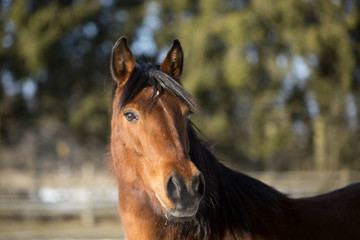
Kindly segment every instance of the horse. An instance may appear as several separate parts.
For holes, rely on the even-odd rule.
[[[175,39],[162,63],[158,65],[136,63],[134,56],[127,43],[127,37],[120,37],[112,49],[110,68],[114,85],[113,92],[110,149],[112,167],[118,186],[119,211],[127,240],[168,239],[262,239],[296,240],[323,239],[360,239],[360,184],[354,184],[332,192],[314,197],[293,199],[258,180],[224,166],[214,155],[209,145],[199,137],[199,131],[190,119],[191,113],[199,111],[200,107],[192,96],[182,85],[180,79],[183,68],[184,54],[179,40]]]

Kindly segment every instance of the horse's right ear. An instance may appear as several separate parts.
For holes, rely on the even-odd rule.
[[[119,38],[115,44],[112,50],[111,62],[111,66],[110,66],[113,79],[117,82],[118,86],[122,86],[128,79],[133,71],[135,67],[135,60],[134,56],[127,43],[127,38],[123,36],[123,37]]]

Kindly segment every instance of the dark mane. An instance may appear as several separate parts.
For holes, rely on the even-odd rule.
[[[157,91],[161,93],[166,90],[184,102],[194,111],[198,111],[199,107],[195,100],[192,96],[182,85],[165,73],[159,70],[159,65],[147,64],[136,64],[135,68],[131,75],[129,79],[125,84],[120,99],[118,103],[118,107],[120,110],[124,108],[141,90],[147,87],[153,87],[153,95],[149,102],[155,99]],[[118,86],[114,80],[112,93],[114,97],[114,95]]]
[[[263,227],[263,231],[267,231],[267,223],[262,220],[261,214],[266,213],[271,214],[276,211],[278,216],[284,208],[287,197],[263,183],[246,175],[236,172],[224,166],[218,160],[210,151],[207,143],[201,140],[197,135],[197,128],[189,121],[187,130],[190,146],[190,156],[192,161],[202,173],[204,175],[206,186],[204,199],[202,201],[195,219],[189,222],[178,223],[172,222],[167,222],[181,227],[183,236],[195,236],[200,239],[208,239],[210,235],[212,239],[222,239],[226,233],[232,233],[234,236],[253,233],[254,224],[259,230],[259,224]],[[125,84],[118,105],[118,109],[124,108],[140,91],[146,87],[153,87],[154,92],[151,101],[157,97],[156,91],[162,92],[166,90],[184,102],[195,111],[199,109],[198,105],[188,91],[178,82],[164,73],[158,70],[159,66],[155,65],[145,64],[141,65],[137,64],[129,80]],[[113,94],[114,94],[117,86],[114,87]]]
[[[287,197],[274,189],[255,179],[240,173],[234,171],[221,164],[208,148],[208,144],[200,139],[196,133],[196,128],[191,122],[188,126],[188,135],[191,147],[190,152],[191,159],[198,168],[204,174],[206,185],[205,196],[197,214],[197,219],[193,222],[202,226],[200,235],[205,239],[207,235],[211,234],[214,239],[221,239],[225,233],[230,231],[235,236],[238,234],[249,234],[253,231],[252,226],[256,223],[258,229],[259,223],[263,225],[264,231],[267,231],[267,223],[263,221],[260,213],[266,212],[269,214],[276,211],[278,215],[282,210],[286,209],[286,203]],[[251,206],[251,211],[248,207]]]

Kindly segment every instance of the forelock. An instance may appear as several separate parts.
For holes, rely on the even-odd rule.
[[[153,87],[153,96],[149,101],[153,100],[157,97],[159,97],[157,93],[165,90],[173,95],[189,106],[190,109],[195,112],[200,110],[199,106],[195,100],[192,96],[181,84],[171,77],[165,73],[159,70],[159,66],[150,64],[136,64],[136,66],[128,81],[125,84],[118,103],[118,107],[120,110],[124,108],[141,90],[147,87]],[[115,88],[118,86],[114,86]]]

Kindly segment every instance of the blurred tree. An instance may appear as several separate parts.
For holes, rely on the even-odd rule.
[[[163,0],[145,1],[136,0],[60,1],[53,0],[45,1],[32,0],[28,1],[1,1],[0,20],[0,65],[0,136],[2,144],[13,143],[21,137],[21,132],[28,127],[43,134],[51,121],[60,122],[72,131],[85,145],[106,144],[109,132],[107,94],[111,83],[108,67],[112,45],[119,36],[126,35],[138,60],[145,61],[161,61],[174,37],[181,40],[186,55],[183,84],[193,93],[203,107],[203,111],[193,117],[207,137],[217,144],[216,148],[225,159],[254,169],[309,169],[313,168],[324,169],[360,168],[358,157],[360,153],[359,143],[360,65],[360,4],[352,0],[300,0],[276,1],[254,0],[181,0],[167,1]]]
[[[1,74],[2,82],[6,89],[0,92],[6,96],[7,103],[0,109],[7,109],[6,113],[0,110],[3,121],[2,134],[4,138],[20,134],[23,129],[12,129],[10,134],[8,127],[14,124],[36,126],[40,127],[42,118],[54,118],[70,124],[81,136],[87,137],[91,136],[100,137],[104,141],[107,137],[109,127],[106,108],[107,98],[104,84],[108,74],[107,64],[113,43],[120,33],[129,34],[135,30],[141,14],[129,14],[141,5],[140,1],[120,1],[117,6],[111,1],[33,1],[14,1],[6,8],[2,9],[3,23],[5,31],[1,33],[3,43],[0,49]],[[91,111],[86,114],[78,114],[77,111],[82,112]],[[4,43],[5,39],[10,38],[9,43]]]
[[[37,133],[39,138],[43,138],[47,141],[38,139],[39,144],[36,159],[43,155],[48,160],[56,160],[56,148],[58,141],[74,142],[72,138],[76,137],[85,146],[91,147],[96,146],[105,152],[109,131],[108,95],[111,84],[108,67],[109,58],[113,44],[120,35],[131,35],[140,23],[143,15],[142,1],[126,0],[114,2],[110,0],[86,1],[60,1],[56,0],[44,1],[33,0],[29,1],[1,1],[0,16],[0,80],[0,137],[2,146],[9,146],[17,144],[28,130]],[[42,136],[45,131],[54,136]],[[49,152],[55,156],[49,156]]]

